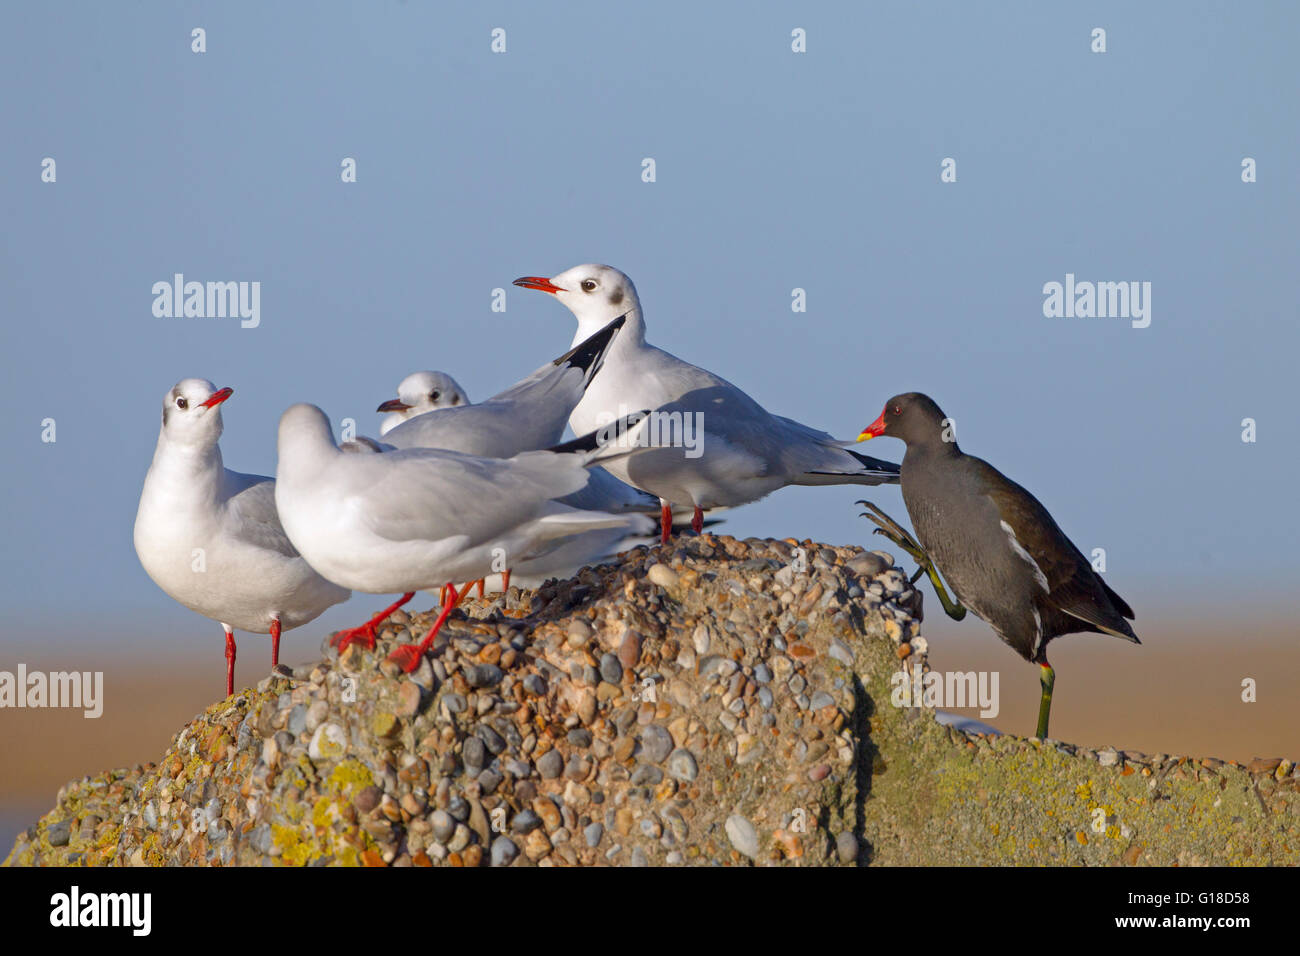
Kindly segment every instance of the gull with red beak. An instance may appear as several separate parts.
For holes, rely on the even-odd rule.
[[[582,567],[596,563],[617,553],[649,542],[639,529],[635,536],[627,536],[622,529],[603,529],[576,536],[545,555],[488,577],[479,583],[480,597],[486,592],[507,591],[512,581],[523,588],[536,588],[550,578],[568,578]],[[399,398],[380,404],[378,411],[391,413],[384,420],[383,435],[406,419],[455,406],[470,405],[463,389],[449,376],[440,372],[416,372],[404,379],[398,388]],[[602,467],[589,469],[589,481],[585,488],[563,498],[562,502],[576,508],[618,514],[633,513],[658,516],[659,506],[657,499],[617,479]],[[436,442],[449,438],[463,450],[481,440],[468,417],[453,416],[444,416],[444,420],[459,421],[463,427],[456,430],[433,427],[406,431],[402,437],[405,447],[438,447],[417,442]],[[352,443],[344,443],[343,450],[354,450]],[[421,424],[438,425],[435,415],[430,422]],[[369,450],[387,450],[382,444]]]
[[[271,635],[273,668],[277,665],[281,632],[309,623],[329,607],[347,599],[350,592],[319,576],[290,544],[276,512],[273,479],[226,470],[218,444],[223,428],[220,405],[232,395],[232,388],[218,389],[207,380],[191,378],[178,382],[164,397],[161,428],[153,460],[146,476],[134,527],[134,545],[141,564],[157,585],[175,601],[221,624],[226,637],[227,695],[233,694],[236,651],[233,629]]]
[[[469,400],[465,391],[450,375],[440,371],[427,370],[413,373],[402,380],[398,386],[396,399],[391,399],[380,404],[377,411],[387,413],[380,426],[381,437],[403,422],[415,417],[437,409],[469,404]]]
[[[384,443],[398,449],[433,448],[492,458],[509,458],[522,452],[548,448],[561,442],[570,414],[601,367],[605,355],[626,321],[619,315],[569,350],[506,390],[479,404],[468,403],[460,386],[442,373],[414,373],[399,385],[399,399],[383,402],[377,410],[411,416],[383,433]],[[515,569],[527,585],[554,576],[563,577],[618,550],[625,534],[621,527],[592,530],[516,568],[514,560],[497,580],[506,591]],[[619,481],[601,468],[593,468],[583,489],[562,498],[563,503],[578,509],[616,513],[643,512],[657,508],[654,499]],[[433,407],[451,394],[455,398],[445,407]],[[483,594],[487,582],[479,582],[479,594]]]
[[[574,342],[581,341],[615,315],[626,315],[626,326],[605,357],[604,369],[588,388],[568,420],[576,433],[583,434],[637,409],[652,408],[651,440],[658,439],[656,447],[606,467],[620,479],[659,498],[661,505],[661,540],[668,541],[673,507],[692,509],[694,530],[702,528],[704,510],[750,503],[786,485],[875,484],[898,481],[898,466],[848,450],[849,441],[837,440],[827,433],[766,411],[744,392],[722,378],[647,343],[641,308],[635,286],[625,274],[609,266],[591,264],[574,267],[552,278],[522,277],[513,284],[551,294],[574,314],[578,324]]]

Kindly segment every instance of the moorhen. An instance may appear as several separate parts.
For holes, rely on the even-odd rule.
[[[859,442],[878,436],[896,437],[907,444],[901,468],[901,492],[916,534],[915,539],[871,503],[859,501],[877,514],[864,514],[881,527],[877,529],[909,553],[921,565],[913,580],[925,571],[948,615],[960,621],[967,606],[1025,659],[1040,665],[1042,689],[1037,736],[1046,738],[1055,675],[1046,655],[1047,643],[1064,634],[1080,632],[1106,633],[1140,644],[1128,621],[1136,617],[1128,604],[1109,587],[1034,496],[981,459],[961,452],[943,413],[932,399],[919,392],[891,397],[878,419],[861,432]],[[944,592],[936,566],[951,586],[956,602]]]

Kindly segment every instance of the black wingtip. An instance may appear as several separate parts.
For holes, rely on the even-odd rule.
[[[901,474],[900,465],[858,453],[849,449],[843,449],[866,468],[885,474],[896,477]]]
[[[650,414],[649,410],[643,410],[623,417],[584,435],[544,450],[556,453],[584,453],[594,451],[602,447],[611,440],[615,440],[627,434],[633,427]]]
[[[626,323],[627,313],[615,319],[564,355],[553,361],[556,366],[567,365],[580,369],[590,377],[608,348],[614,336]]]

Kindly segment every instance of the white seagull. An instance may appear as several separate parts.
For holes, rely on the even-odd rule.
[[[606,355],[603,373],[591,383],[569,420],[579,435],[636,409],[651,409],[656,414],[649,433],[654,448],[607,466],[617,477],[660,498],[662,541],[668,541],[673,506],[694,508],[692,526],[698,531],[702,525],[702,510],[750,503],[786,485],[875,484],[898,481],[899,465],[849,451],[850,443],[793,420],[769,413],[743,391],[718,376],[647,343],[639,300],[633,282],[617,268],[587,263],[550,278],[522,277],[513,284],[553,294],[578,320],[575,342],[583,339],[615,315],[625,315],[626,325]]]
[[[589,466],[639,452],[630,433],[626,441],[597,445],[594,434],[551,450],[525,452],[511,458],[487,458],[439,449],[410,449],[371,454],[347,454],[336,445],[327,416],[316,406],[297,403],[282,415],[279,426],[275,500],[288,537],[320,573],[337,584],[368,593],[402,592],[403,597],[359,627],[335,635],[340,651],[354,641],[374,646],[376,625],[421,590],[447,585],[452,595],[422,645],[404,645],[389,656],[411,672],[458,601],[453,581],[474,581],[508,564],[539,557],[577,534],[604,528],[634,530],[638,516],[581,511],[555,501],[586,486]]]
[[[439,371],[427,370],[412,373],[400,382],[397,389],[397,398],[385,402],[379,406],[378,411],[390,413],[381,421],[380,432],[381,438],[402,422],[430,411],[470,403],[465,391],[449,374]]]
[[[544,449],[559,443],[570,415],[600,367],[601,361],[624,323],[619,317],[576,344],[572,350],[508,389],[482,403],[472,405],[451,377],[439,372],[413,373],[398,386],[398,399],[382,402],[376,411],[407,415],[409,420],[384,432],[384,445],[400,448],[437,448],[486,457],[508,458],[522,451]],[[641,541],[626,541],[617,529],[601,529],[579,536],[543,556],[512,567],[479,583],[479,590],[508,590],[512,578],[523,587],[535,586],[551,577],[566,577],[583,566],[604,559]],[[657,499],[621,481],[602,468],[592,468],[586,487],[562,499],[562,503],[581,510],[649,514],[659,511]],[[441,408],[435,405],[451,392],[461,399]]]
[[[221,624],[226,637],[227,695],[232,695],[236,652],[233,629],[271,635],[273,667],[277,665],[280,633],[310,622],[329,607],[347,600],[349,591],[320,577],[289,542],[276,512],[273,479],[226,470],[218,444],[223,428],[220,406],[233,392],[202,379],[190,378],[178,382],[164,397],[161,429],[152,463],[146,476],[134,526],[134,545],[142,566],[157,585],[177,602]]]

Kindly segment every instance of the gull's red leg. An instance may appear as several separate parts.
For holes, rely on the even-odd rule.
[[[691,527],[697,534],[702,533],[703,527],[703,511],[699,506],[695,506],[692,519]]]
[[[231,628],[222,623],[225,634],[225,655],[227,663],[227,676],[226,683],[227,697],[233,696],[234,672],[236,657],[236,646]]]
[[[408,592],[397,601],[374,616],[364,624],[358,627],[340,631],[331,638],[330,644],[338,647],[341,654],[349,644],[357,642],[362,643],[368,648],[374,648],[376,640],[376,626],[406,603],[413,599],[415,592]]]
[[[477,591],[479,599],[483,599],[485,595],[484,589],[485,589],[485,578],[479,578],[476,583]]]
[[[450,594],[450,601],[444,604],[437,619],[427,635],[419,645],[407,644],[401,645],[388,655],[388,659],[397,662],[406,673],[411,673],[418,667],[421,660],[439,631],[452,611],[457,607],[469,590],[472,582],[467,582],[459,595],[450,581],[446,586]]]
[[[278,655],[281,632],[281,621],[277,618],[273,618],[270,627],[270,634],[272,645],[272,668],[274,669],[278,664]]]
[[[510,577],[511,573],[510,569],[506,569],[502,574],[503,584],[503,594],[509,591],[510,584]]]
[[[669,542],[672,524],[672,511],[671,506],[668,502],[661,500],[661,543],[666,544]]]

